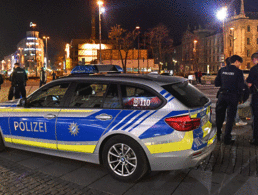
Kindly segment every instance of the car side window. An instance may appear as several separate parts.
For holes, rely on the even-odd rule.
[[[69,107],[78,108],[102,108],[103,106],[103,100],[107,89],[107,85],[105,84],[99,84],[83,83],[79,83],[76,88],[74,93],[73,94],[70,102]]]
[[[108,89],[107,94],[104,101],[103,108],[112,109],[117,109],[122,108],[122,106],[119,100],[117,85],[115,84],[111,84]]]
[[[70,83],[61,83],[63,84],[58,84],[42,90],[41,93],[38,94],[29,99],[29,107],[60,107],[61,102],[68,88]]]
[[[126,109],[153,109],[157,108],[162,104],[162,100],[156,95],[149,91],[149,90],[138,87],[131,86],[125,85],[121,85],[122,97],[123,107]]]

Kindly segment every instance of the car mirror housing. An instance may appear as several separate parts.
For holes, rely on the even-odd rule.
[[[19,100],[17,105],[21,107],[27,107],[27,98],[23,98],[19,99]]]

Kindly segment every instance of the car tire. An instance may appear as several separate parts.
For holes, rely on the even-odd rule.
[[[116,135],[107,141],[104,147],[102,154],[103,163],[105,167],[114,179],[125,182],[133,182],[137,181],[143,177],[147,172],[149,170],[149,166],[147,158],[141,146],[133,139],[126,136],[120,135]]]
[[[4,150],[5,148],[4,142],[2,136],[0,132],[0,152]]]

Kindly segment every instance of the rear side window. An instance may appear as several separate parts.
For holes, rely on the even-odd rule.
[[[122,98],[123,108],[128,109],[155,109],[159,107],[162,103],[162,102],[158,96],[149,91],[149,90],[137,87],[126,85],[121,85]]]
[[[199,107],[203,106],[210,101],[209,100],[202,92],[201,93],[198,89],[191,85],[186,81],[187,82],[173,84],[162,86],[162,87],[170,93],[176,98],[180,101],[186,106],[190,108]]]

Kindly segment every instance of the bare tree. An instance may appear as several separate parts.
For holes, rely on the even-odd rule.
[[[115,25],[117,26],[111,27],[111,29],[108,36],[110,39],[114,41],[113,43],[116,49],[120,50],[119,51],[120,56],[123,68],[124,73],[126,73],[126,67],[129,50],[133,48],[133,45],[134,41],[138,35],[139,32],[134,32],[136,31],[130,32],[120,27],[120,25]],[[124,53],[124,61],[123,58],[123,51]]]
[[[159,73],[161,69],[160,61],[162,63],[164,63],[165,60],[164,59],[165,54],[166,54],[172,51],[173,41],[173,40],[169,38],[169,31],[166,26],[162,25],[164,24],[159,24],[159,25],[149,30],[148,37],[148,42],[153,56],[156,62],[158,62],[159,66]]]

